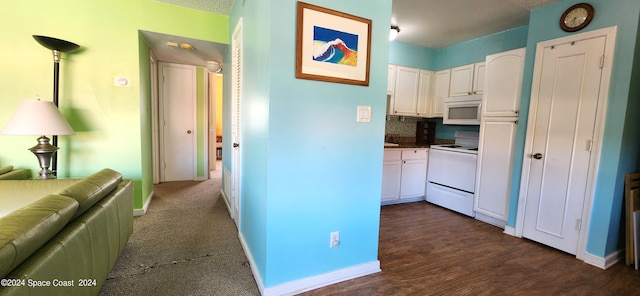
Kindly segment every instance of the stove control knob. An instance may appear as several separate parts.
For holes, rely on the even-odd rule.
[[[542,158],[542,154],[540,153],[536,153],[531,156],[535,159],[540,159]]]

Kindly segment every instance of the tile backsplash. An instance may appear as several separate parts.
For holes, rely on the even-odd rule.
[[[393,116],[388,120],[386,121],[385,134],[392,134],[397,135],[403,137],[415,137],[416,133],[416,123],[423,118],[408,117],[404,117],[404,121],[400,121],[399,117]]]

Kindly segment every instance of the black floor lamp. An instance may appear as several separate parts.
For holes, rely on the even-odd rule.
[[[33,37],[38,43],[47,48],[53,51],[54,66],[53,97],[53,102],[57,108],[58,107],[59,81],[59,68],[60,56],[62,52],[70,52],[79,48],[79,45],[71,42],[55,38],[44,36],[37,35],[33,35]],[[57,174],[57,155],[54,154],[52,160],[51,168],[54,176]],[[57,135],[53,135],[52,140],[53,146],[57,146]]]

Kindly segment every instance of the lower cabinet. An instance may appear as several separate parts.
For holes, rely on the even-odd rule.
[[[424,200],[427,170],[428,148],[418,148],[404,149],[392,148],[384,150],[382,189],[381,200],[382,204],[390,204]]]
[[[517,118],[483,118],[481,122],[476,179],[474,209],[476,213],[476,219],[504,228],[506,224],[508,214],[511,185],[514,154],[515,140],[517,129]]]

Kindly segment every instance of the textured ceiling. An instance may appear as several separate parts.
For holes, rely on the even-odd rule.
[[[528,24],[530,11],[531,10],[560,0],[426,0],[393,0],[391,25],[396,25],[401,29],[396,41],[436,49],[514,28]]]
[[[182,6],[194,9],[228,16],[230,14],[232,6],[233,6],[234,0],[155,0],[157,1],[175,5]]]

